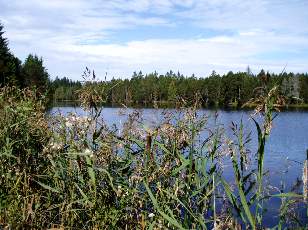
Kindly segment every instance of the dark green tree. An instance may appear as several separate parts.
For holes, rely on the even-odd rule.
[[[3,30],[3,26],[0,22],[0,85],[8,85],[6,84],[12,85],[23,86],[23,79],[21,79],[21,75],[20,73],[21,67],[21,63],[19,59],[12,54],[11,54],[10,50],[8,46],[8,40],[4,37],[3,36],[4,32]]]
[[[26,59],[23,65],[22,66],[22,73],[25,80],[25,85],[28,87],[36,87],[41,93],[46,91],[48,87],[49,81],[49,75],[46,69],[43,64],[43,59],[38,57],[39,56],[30,54]]]

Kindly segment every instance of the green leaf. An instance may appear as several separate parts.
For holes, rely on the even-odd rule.
[[[38,181],[35,181],[44,188],[51,191],[56,193],[60,193],[60,191],[45,184]]]
[[[174,176],[182,170],[186,168],[190,163],[190,161],[186,159],[182,164],[182,165],[172,170],[172,176]]]
[[[164,192],[170,197],[175,200],[183,206],[190,214],[193,218],[203,226],[203,229],[206,229],[206,226],[203,220],[198,219],[190,209],[186,207],[186,205],[177,197],[173,194],[172,194],[165,190],[161,190]]]
[[[148,193],[153,204],[155,209],[157,209],[157,210],[165,220],[166,220],[171,224],[178,228],[179,229],[185,230],[184,229],[180,223],[179,223],[173,218],[169,216],[161,210],[156,199],[148,186],[147,183],[144,182],[144,185]]]
[[[95,173],[93,167],[87,167],[88,173],[91,180],[92,185],[95,186],[96,186],[96,178]],[[91,165],[90,166],[92,165],[92,162],[89,156],[85,156],[87,165]]]
[[[241,217],[244,222],[246,222],[245,218],[244,217],[242,212],[237,203],[236,196],[233,194],[229,185],[223,178],[220,178],[220,179],[225,190],[227,196],[230,202],[233,207]]]
[[[285,197],[290,198],[288,197],[297,198],[301,198],[304,196],[302,195],[291,192],[287,193],[283,193],[271,195],[269,196],[274,197],[276,197],[287,198]]]
[[[241,202],[243,206],[245,213],[253,229],[256,229],[255,222],[255,221],[250,211],[249,207],[247,203],[246,197],[241,187],[242,186],[237,186],[238,188],[239,193]]]

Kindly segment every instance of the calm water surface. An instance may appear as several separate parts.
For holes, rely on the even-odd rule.
[[[306,158],[306,152],[308,148],[308,111],[286,111],[280,113],[273,122],[273,126],[271,134],[266,144],[265,160],[264,164],[265,170],[269,170],[267,180],[271,185],[280,188],[283,183],[286,191],[290,191],[297,179],[301,179],[303,163]],[[209,126],[214,125],[215,112],[219,113],[217,122],[223,126],[228,136],[232,137],[232,132],[230,128],[232,122],[239,123],[242,119],[246,133],[252,131],[252,139],[248,146],[253,156],[256,152],[257,148],[257,144],[256,129],[252,120],[250,119],[251,111],[230,111],[220,110],[216,111],[203,109],[197,112],[201,114],[205,114],[209,116]],[[120,108],[105,108],[101,114],[105,121],[108,125],[116,124],[119,128],[127,118],[127,115],[119,115]],[[272,198],[267,205],[268,210],[265,216],[265,221],[268,226],[271,226],[278,221],[277,213],[280,203],[280,199],[276,198]],[[162,109],[142,109],[143,116],[149,126],[162,120]],[[83,110],[77,107],[53,107],[50,112],[52,114],[60,113],[64,115],[73,112],[83,116],[87,114]],[[226,166],[224,170],[224,175],[228,181],[233,181],[232,167],[229,162],[226,162]],[[132,109],[127,109],[126,114],[133,111]]]

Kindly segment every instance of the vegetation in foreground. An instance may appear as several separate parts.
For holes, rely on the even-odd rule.
[[[287,193],[264,184],[264,159],[266,140],[269,136],[275,111],[283,102],[276,87],[270,90],[260,89],[258,96],[251,103],[258,104],[256,112],[262,115],[262,123],[254,120],[258,135],[258,150],[254,156],[246,147],[251,135],[244,132],[244,123],[232,125],[234,136],[228,137],[221,126],[210,128],[207,117],[200,117],[196,111],[198,107],[198,97],[193,107],[165,114],[163,121],[153,127],[147,126],[139,112],[132,112],[122,127],[107,126],[100,115],[103,108],[98,106],[106,100],[107,91],[99,91],[90,83],[86,82],[79,91],[79,99],[88,116],[80,117],[76,115],[47,117],[45,113],[44,103],[38,94],[28,89],[21,90],[14,87],[3,87],[0,92],[0,176],[0,227],[18,229],[29,228],[92,229],[230,229],[264,229],[265,204],[273,197],[281,199],[279,218],[274,229],[291,228],[307,228],[307,216],[303,219],[298,208],[307,206],[307,160],[304,167],[302,190]],[[223,159],[231,159],[234,175],[234,184],[223,177]]]

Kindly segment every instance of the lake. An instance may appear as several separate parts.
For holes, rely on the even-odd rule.
[[[264,164],[265,170],[269,170],[266,180],[272,185],[280,189],[283,183],[285,187],[285,192],[290,191],[297,179],[301,180],[303,164],[306,158],[306,152],[308,148],[308,111],[285,111],[278,114],[273,123],[271,134],[266,144],[265,159]],[[254,124],[250,117],[253,111],[241,111],[211,110],[203,109],[198,111],[199,114],[205,114],[209,116],[209,126],[213,126],[216,111],[218,114],[217,122],[223,126],[228,136],[232,137],[231,122],[239,123],[241,119],[243,120],[245,133],[252,132],[252,140],[248,145],[253,157],[257,150],[257,138],[256,129]],[[119,113],[122,109],[118,108],[103,108],[102,117],[108,125],[116,124],[119,128],[127,118],[127,115]],[[268,203],[267,208],[268,210],[264,218],[266,225],[271,226],[278,221],[277,211],[280,204],[280,199],[276,198],[272,198]],[[148,126],[161,121],[163,109],[142,109],[142,113]],[[73,112],[83,116],[87,114],[81,108],[77,107],[55,107],[50,110],[50,114],[55,114],[60,113],[64,115]],[[224,176],[229,181],[233,181],[233,170],[230,162],[226,161],[224,169]],[[127,109],[126,114],[133,111],[133,109]],[[303,208],[303,216],[305,211]]]

